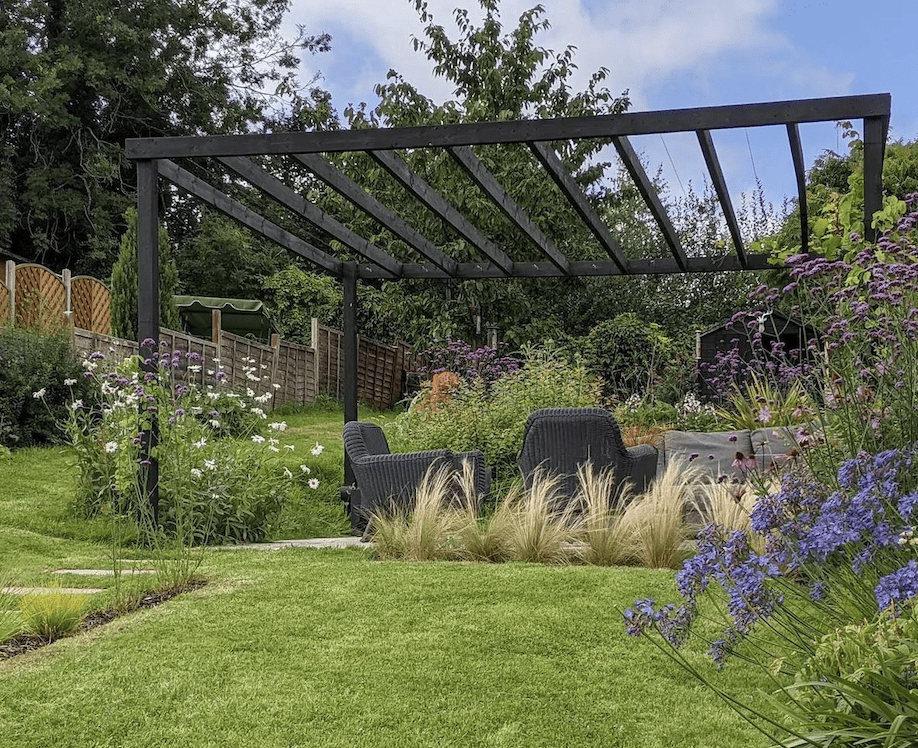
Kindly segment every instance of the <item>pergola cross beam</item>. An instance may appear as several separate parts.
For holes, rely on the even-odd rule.
[[[529,144],[533,152],[575,210],[614,262],[620,273],[628,274],[628,260],[620,246],[611,235],[607,227],[591,204],[571,173],[567,171],[558,155],[548,143],[537,142]]]
[[[723,212],[733,244],[741,265],[745,268],[747,263],[747,258],[743,240],[721,166],[714,145],[710,130],[698,130],[696,133],[711,180]]]
[[[224,166],[315,226],[380,267],[393,277],[398,277],[401,273],[401,263],[372,243],[354,232],[318,207],[298,194],[281,180],[266,171],[248,158],[240,157],[220,157],[216,159]]]
[[[430,240],[412,227],[358,185],[332,164],[321,156],[313,154],[298,154],[294,158],[322,181],[383,226],[417,252],[449,275],[455,274],[457,262],[448,256]]]
[[[392,151],[372,150],[367,154],[400,183],[424,205],[449,225],[472,246],[496,265],[501,268],[506,276],[512,275],[513,261],[442,196]]]

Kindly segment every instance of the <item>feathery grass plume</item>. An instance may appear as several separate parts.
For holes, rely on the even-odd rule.
[[[613,469],[595,471],[591,463],[587,462],[578,466],[579,491],[575,500],[581,511],[576,536],[585,543],[580,555],[586,563],[601,566],[619,565],[627,562],[629,554],[629,529],[623,522],[623,507],[631,499],[630,484],[626,484],[616,497],[618,484]]]
[[[707,524],[718,524],[728,531],[739,530],[746,532],[751,546],[756,553],[764,553],[766,544],[766,537],[752,530],[750,517],[761,492],[751,485],[745,483],[707,482],[703,481],[691,498],[691,504]],[[763,487],[768,494],[773,494],[780,490],[780,481],[772,477]]]
[[[11,573],[3,570],[0,574],[0,644],[10,640],[19,634],[22,630],[22,619],[19,611],[18,596],[13,585]]]
[[[377,555],[383,558],[401,558],[414,561],[437,560],[456,556],[455,538],[459,527],[459,512],[452,506],[453,486],[456,479],[455,471],[447,465],[435,469],[431,465],[416,489],[415,499],[411,510],[393,505],[386,511],[373,514],[374,539],[377,544]]]
[[[470,501],[464,504],[462,516],[463,521],[458,533],[462,548],[461,556],[469,560],[492,562],[502,562],[511,559],[510,542],[516,509],[522,491],[520,483],[514,483],[504,499],[497,502],[493,512],[488,516],[482,518]]]
[[[632,559],[649,568],[678,568],[685,556],[682,546],[688,535],[684,511],[698,485],[700,472],[693,468],[686,468],[671,461],[662,475],[658,475],[646,491],[626,506],[623,513],[622,522],[629,535]]]
[[[460,487],[461,505],[457,512],[458,531],[457,536],[461,544],[460,557],[470,560],[490,562],[500,562],[509,559],[508,539],[511,523],[513,501],[512,496],[519,492],[519,484],[513,485],[506,499],[497,503],[494,510],[487,518],[480,515],[480,502],[475,486],[475,466],[471,460],[463,460],[463,470],[456,477]]]
[[[21,600],[20,607],[25,630],[50,642],[74,631],[81,621],[86,601],[79,595],[63,591],[58,583],[51,586],[50,591],[30,593]]]
[[[512,559],[530,562],[564,563],[570,560],[566,544],[575,538],[577,521],[574,502],[569,502],[561,508],[565,498],[560,492],[562,480],[559,476],[548,474],[538,468],[533,475],[531,487],[518,498],[514,498],[510,507],[511,515],[508,543]]]

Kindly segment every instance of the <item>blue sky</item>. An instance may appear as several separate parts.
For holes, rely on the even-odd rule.
[[[804,2],[797,0],[541,0],[552,28],[540,37],[541,45],[558,51],[569,45],[577,46],[578,89],[598,67],[609,67],[608,87],[614,94],[629,88],[634,111],[882,92],[892,93],[891,138],[918,138],[918,87],[913,83],[918,50],[914,41],[918,7],[913,0],[874,0],[868,3],[843,0]],[[339,112],[351,102],[377,103],[372,89],[394,68],[426,95],[440,102],[453,96],[448,83],[432,76],[430,61],[412,49],[410,37],[424,34],[411,0],[293,0],[286,23],[304,25],[308,33],[326,31],[333,36],[332,52],[303,59],[303,77],[320,72]],[[795,191],[784,131],[763,129],[714,134],[732,195],[750,191],[758,175],[769,199],[777,203]],[[689,180],[698,185],[704,168],[696,139],[690,134],[634,139],[653,172],[659,164],[673,193],[678,195]],[[846,150],[833,125],[806,125],[800,128],[808,166],[823,149]],[[436,22],[456,37],[452,9],[467,7],[473,19],[482,16],[476,0],[428,0]],[[535,0],[501,0],[503,27],[512,29],[521,12],[536,4]]]

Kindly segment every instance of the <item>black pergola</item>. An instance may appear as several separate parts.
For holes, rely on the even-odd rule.
[[[126,157],[136,162],[139,266],[138,340],[159,340],[157,233],[160,177],[341,280],[344,288],[344,394],[346,422],[357,418],[357,354],[356,305],[358,280],[538,278],[768,270],[767,256],[747,252],[712,137],[712,131],[773,126],[785,127],[796,180],[803,252],[808,250],[808,226],[804,162],[799,126],[806,123],[863,120],[865,200],[865,237],[875,239],[870,217],[882,207],[882,168],[892,100],[889,94],[866,95],[584,117],[360,130],[130,139],[126,144]],[[629,138],[633,136],[694,131],[732,240],[732,253],[699,257],[687,256],[671,221]],[[671,256],[663,258],[629,258],[551,144],[585,139],[611,141],[660,231]],[[596,240],[604,255],[594,260],[570,261],[540,228],[537,216],[528,215],[474,153],[475,146],[526,145]],[[516,261],[477,228],[473,216],[463,215],[406,163],[397,150],[444,149],[470,179],[540,253],[537,261]],[[360,186],[323,155],[363,151],[410,194],[466,242],[481,259],[460,263]],[[421,262],[395,257],[336,220],[249,157],[266,156],[289,157],[405,243]],[[211,158],[317,229],[320,235],[335,240],[366,262],[347,261],[276,224],[181,166],[179,160]],[[152,461],[147,484],[154,507],[158,504],[158,466]],[[147,454],[157,438],[155,433],[147,433],[142,446]],[[143,346],[142,359],[150,358],[153,349]]]

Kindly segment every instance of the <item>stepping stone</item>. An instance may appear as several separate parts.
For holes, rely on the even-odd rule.
[[[60,569],[52,572],[54,574],[69,574],[83,576],[114,576],[114,571],[110,569]],[[122,569],[120,573],[124,575],[155,573],[154,569]]]
[[[229,546],[215,546],[213,550],[238,550],[243,549],[266,550],[277,550],[294,547],[323,548],[344,548],[353,546],[364,547],[372,547],[372,543],[362,543],[359,536],[347,536],[345,537],[331,538],[297,539],[286,540],[264,543],[252,543]]]
[[[6,594],[23,595],[35,593],[36,594],[49,594],[53,593],[76,594],[92,594],[104,591],[103,590],[94,588],[68,588],[46,587],[6,587],[1,591]]]

